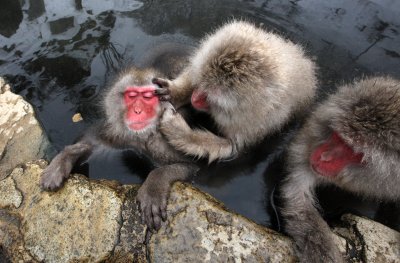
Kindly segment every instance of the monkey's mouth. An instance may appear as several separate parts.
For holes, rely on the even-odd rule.
[[[151,126],[151,121],[127,121],[126,124],[130,130],[135,131],[142,131],[146,129]]]
[[[203,92],[199,91],[195,89],[192,94],[191,99],[191,103],[194,108],[201,111],[208,111],[209,109],[209,105],[207,101],[207,94]]]

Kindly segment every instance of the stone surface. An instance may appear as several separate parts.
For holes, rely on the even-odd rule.
[[[10,87],[0,76],[0,163],[0,179],[5,178],[12,170],[16,166],[31,160],[35,160],[44,157],[44,154],[49,145],[48,141],[35,116],[32,106],[28,103],[20,96],[15,94],[10,91]]]
[[[20,207],[0,206],[0,228],[4,235],[0,242],[0,247],[4,246],[8,256],[14,263],[31,255],[33,262],[66,262],[79,261],[98,262],[106,260],[112,260],[109,262],[118,262],[117,258],[126,260],[131,259],[137,262],[145,262],[145,251],[143,242],[145,227],[137,223],[140,215],[132,212],[132,200],[126,200],[127,193],[135,192],[138,187],[122,187],[117,184],[97,181],[89,181],[86,177],[75,175],[70,178],[62,189],[56,192],[50,192],[42,191],[39,186],[39,181],[45,162],[40,161],[33,163],[28,163],[21,168],[16,168],[8,177],[0,182],[12,180],[24,197]],[[121,244],[121,237],[126,241],[125,235],[136,241],[125,245]],[[7,196],[7,192],[0,192],[0,200]]]
[[[10,177],[9,177],[4,180],[0,181],[0,192],[4,194],[2,194],[4,198],[0,199],[0,207],[7,207],[12,205],[17,208],[19,207],[22,201],[22,195],[20,191],[16,188],[14,180]]]
[[[187,187],[183,184],[176,183],[169,199],[168,214],[168,220],[156,235],[152,236],[149,246],[150,262],[296,262],[291,240],[284,236],[254,223],[241,216],[231,213],[224,209],[222,205],[213,198],[191,187]]]
[[[371,220],[353,215],[348,214],[343,216],[342,217],[343,227],[339,227],[333,230],[347,240],[347,244],[349,255],[357,255],[356,259],[350,259],[351,261],[356,262],[392,263],[400,263],[400,233],[381,224]]]

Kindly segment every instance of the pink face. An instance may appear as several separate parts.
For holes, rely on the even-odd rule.
[[[203,92],[200,92],[196,89],[195,89],[192,94],[191,99],[191,103],[194,108],[201,111],[208,111],[209,109],[209,105],[207,101],[207,94]]]
[[[310,157],[310,162],[311,166],[315,172],[322,176],[331,177],[335,177],[347,166],[351,164],[361,164],[363,156],[363,153],[355,153],[353,149],[338,135],[335,131],[328,140],[322,144],[317,147],[312,153]]]
[[[125,121],[131,130],[139,131],[144,129],[154,121],[157,116],[159,108],[159,98],[154,93],[155,87],[151,86],[130,86],[125,89],[124,95],[124,102],[127,109],[125,116]]]

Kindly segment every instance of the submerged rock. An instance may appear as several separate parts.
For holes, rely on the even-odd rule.
[[[28,161],[39,159],[44,157],[45,151],[48,147],[49,143],[35,116],[32,106],[28,102],[24,101],[22,97],[11,92],[9,85],[5,83],[4,79],[0,77],[0,163],[0,179],[5,178],[12,170],[16,166],[24,163]]]

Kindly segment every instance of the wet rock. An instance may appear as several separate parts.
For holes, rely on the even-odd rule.
[[[0,179],[5,178],[12,170],[16,166],[25,162],[45,157],[45,151],[49,145],[48,141],[35,116],[32,106],[23,100],[21,96],[11,93],[9,84],[5,84],[4,79],[0,78],[0,164]]]
[[[227,211],[223,205],[208,195],[183,184],[176,183],[169,199],[168,214],[168,220],[158,232],[152,236],[149,246],[150,262],[296,262],[293,245],[290,239],[276,232],[256,224],[239,215]]]
[[[31,255],[33,262],[65,262],[80,261],[98,262],[106,260],[110,262],[127,262],[131,260],[135,262],[145,262],[145,249],[143,243],[146,228],[139,223],[139,215],[133,204],[133,199],[126,198],[136,192],[137,186],[122,187],[108,182],[90,181],[84,176],[75,175],[70,178],[63,188],[56,192],[50,192],[42,191],[39,186],[39,180],[46,162],[38,161],[33,163],[28,163],[22,168],[16,168],[5,181],[11,179],[22,194],[23,200],[19,207],[13,207],[0,205],[0,228],[5,238],[0,239],[0,247],[4,247],[5,253],[13,263]],[[9,194],[0,191],[0,199],[6,198]]]
[[[347,214],[342,217],[343,226],[334,229],[335,232],[346,239],[348,256],[352,262],[363,262],[386,263],[396,263],[400,262],[400,233],[381,224],[371,220],[353,215]]]

